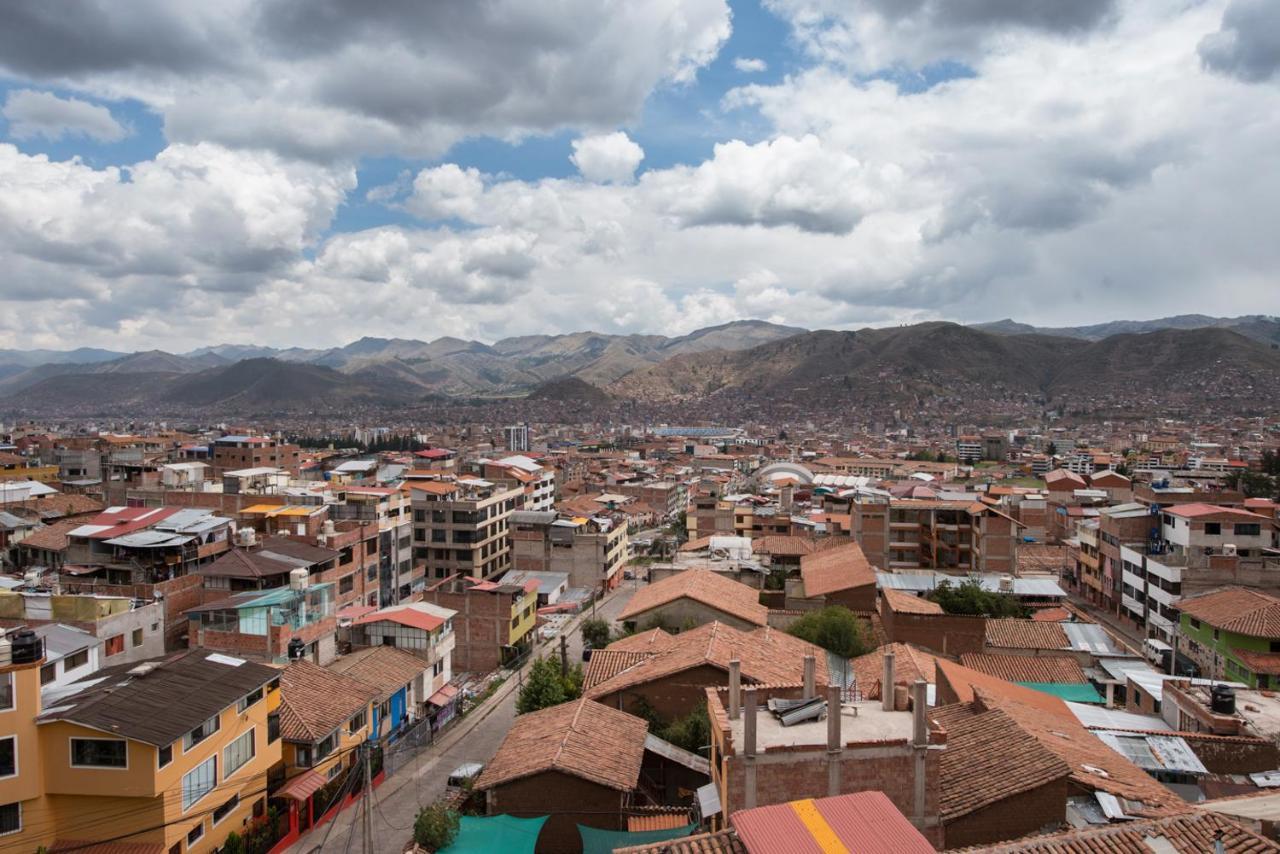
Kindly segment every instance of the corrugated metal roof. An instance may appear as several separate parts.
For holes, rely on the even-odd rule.
[[[808,799],[739,811],[732,814],[730,821],[745,847],[753,854],[822,854],[845,851],[861,854],[932,854],[935,850],[881,791],[868,791],[816,799]]]
[[[1144,735],[1128,732],[1102,731],[1094,731],[1100,740],[1144,770],[1151,771],[1167,771],[1201,775],[1209,772],[1182,737],[1171,735]]]
[[[1110,637],[1101,626],[1091,623],[1077,623],[1065,622],[1060,624],[1067,636],[1073,650],[1087,651],[1097,655],[1112,655],[1123,654],[1124,650],[1115,644]]]

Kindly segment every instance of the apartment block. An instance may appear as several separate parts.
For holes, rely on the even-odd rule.
[[[882,493],[869,493],[855,497],[850,509],[853,535],[872,565],[881,569],[935,569],[940,571],[1011,573],[1016,570],[1019,523],[1003,512],[979,502],[936,500],[896,499]]]
[[[517,570],[566,573],[569,577],[569,586],[597,590],[614,589],[622,580],[622,570],[629,558],[629,542],[626,522],[621,513],[606,513],[589,517],[568,516],[550,512],[516,511],[511,514],[510,529],[513,568]]]
[[[211,462],[215,480],[230,470],[261,468],[280,468],[295,476],[299,473],[300,459],[300,449],[295,445],[278,442],[274,437],[234,435],[220,437],[211,443]]]
[[[476,478],[460,478],[456,480],[413,481],[410,485],[413,520],[414,562],[423,565],[427,581],[443,579],[458,573],[484,579],[492,578],[511,568],[510,538],[508,534],[510,514],[524,501],[522,489],[501,487],[489,481]]]
[[[488,672],[528,652],[533,642],[533,631],[536,624],[537,584],[509,584],[458,575],[436,581],[427,587],[422,597],[425,601],[456,612],[452,619],[454,638],[453,666],[459,671]]]

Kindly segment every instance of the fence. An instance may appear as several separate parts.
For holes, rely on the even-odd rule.
[[[384,766],[388,776],[395,774],[406,765],[412,763],[419,752],[432,744],[434,740],[448,730],[453,722],[448,723],[437,732],[433,732],[430,719],[424,718],[400,733],[396,741],[385,748],[384,755]]]

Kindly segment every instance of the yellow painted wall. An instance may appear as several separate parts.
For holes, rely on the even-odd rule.
[[[509,644],[515,645],[534,628],[536,621],[537,601],[536,590],[526,593],[514,602],[511,615],[513,620],[520,619],[510,631]]]

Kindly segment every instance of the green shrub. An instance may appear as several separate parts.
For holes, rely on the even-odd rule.
[[[441,800],[419,810],[414,823],[413,834],[414,841],[420,846],[432,852],[438,851],[449,846],[457,835],[460,825],[460,814],[448,808]]]

